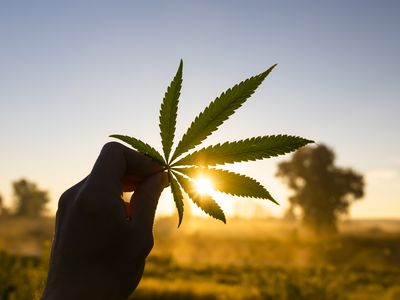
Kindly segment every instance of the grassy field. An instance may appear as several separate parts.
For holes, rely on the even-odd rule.
[[[176,229],[177,218],[157,219],[155,230],[155,246],[148,260],[143,280],[130,299],[283,299],[287,300],[316,299],[369,299],[400,300],[400,222],[391,221],[366,221],[348,222],[341,224],[341,233],[335,238],[318,240],[308,236],[295,224],[289,224],[276,220],[231,220],[225,225],[212,220],[194,218],[185,220],[180,229]],[[52,220],[0,219],[0,245],[4,251],[0,253],[0,300],[16,299],[20,300],[33,299],[38,296],[43,285],[47,267],[46,263],[52,230]]]

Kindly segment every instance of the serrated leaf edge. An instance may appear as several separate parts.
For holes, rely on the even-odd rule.
[[[234,114],[236,110],[242,106],[251,96],[275,67],[276,63],[267,70],[259,74],[246,79],[230,88],[221,94],[216,98],[200,113],[196,117],[180,140],[170,160],[173,161],[180,156],[200,144],[221,126],[230,116]],[[246,89],[247,94],[244,95],[241,100],[237,100],[234,95],[229,95],[234,93],[234,91],[250,83],[254,83],[254,88]],[[206,130],[200,127],[211,126],[205,122],[211,113],[215,113],[215,111],[220,112],[216,115],[220,117],[219,121],[211,127]],[[225,109],[220,110],[220,106],[225,106]],[[211,119],[216,120],[215,116]],[[202,125],[204,121],[204,125]]]
[[[197,200],[196,197],[198,197],[201,195],[196,195],[195,192],[192,192],[191,189],[186,186],[186,182],[193,186],[194,181],[191,178],[181,174],[177,173],[172,170],[171,170],[179,183],[183,190],[193,202],[194,203],[203,211],[207,214],[214,218],[223,222],[226,223],[226,219],[225,215],[223,211],[219,205],[210,195],[206,195],[208,198],[210,202],[211,200],[214,206],[215,204],[215,207],[221,215],[221,219],[217,217],[219,216],[214,215],[209,211],[205,210]]]
[[[154,148],[148,144],[136,138],[129,136],[125,135],[113,134],[108,137],[116,138],[128,144],[135,149],[140,152],[150,157],[165,166],[167,164],[166,163],[164,159],[160,153]]]
[[[279,205],[279,204],[272,196],[268,191],[260,182],[255,179],[245,175],[230,171],[222,169],[211,168],[203,167],[194,166],[190,167],[185,167],[174,169],[174,170],[187,176],[195,180],[191,175],[192,171],[202,173],[206,176],[212,177],[214,183],[224,179],[221,177],[228,176],[237,177],[236,179],[239,181],[246,181],[256,186],[259,191],[259,195],[253,194],[247,193],[249,194],[241,194],[228,191],[218,188],[218,185],[214,185],[214,190],[222,193],[234,196],[252,198],[263,199],[267,199]],[[260,195],[262,191],[263,195]]]
[[[163,150],[165,157],[165,161],[168,162],[170,153],[172,148],[176,127],[177,115],[179,99],[182,86],[183,60],[181,60],[176,74],[165,92],[163,100],[161,104],[160,112],[159,117],[159,124],[161,140]]]
[[[211,166],[229,164],[240,162],[253,161],[260,160],[281,155],[284,155],[294,151],[301,147],[314,142],[298,136],[286,135],[268,135],[264,136],[259,136],[237,141],[220,143],[203,148],[193,152],[173,163],[170,167],[182,166],[186,165]],[[262,142],[268,139],[292,139],[297,141],[291,144],[275,146],[270,148],[251,150],[250,146],[253,144]],[[221,157],[217,162],[211,162],[206,160],[202,160],[201,156],[211,152],[221,153],[226,150],[224,148],[236,149],[235,148],[244,149],[237,152],[231,151],[230,157],[225,160]],[[235,158],[234,155],[246,155],[245,152],[248,155]],[[256,152],[259,156],[254,156]],[[217,160],[211,156],[211,159]],[[263,152],[265,154],[259,154]]]
[[[170,183],[171,191],[178,213],[179,220],[178,223],[178,228],[179,228],[181,224],[183,219],[184,207],[183,196],[180,184],[178,182],[171,171],[169,171],[168,174],[169,181]]]

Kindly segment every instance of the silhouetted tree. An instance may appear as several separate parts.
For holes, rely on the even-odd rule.
[[[8,210],[7,209],[4,205],[3,199],[1,195],[0,196],[0,216],[3,216],[8,214]]]
[[[13,182],[14,196],[15,206],[16,208],[15,215],[19,216],[34,217],[41,217],[45,210],[45,205],[49,202],[49,198],[47,192],[39,189],[34,183],[30,182],[25,179],[22,179],[17,181]]]
[[[297,219],[296,215],[294,211],[294,207],[292,206],[290,206],[286,211],[283,217],[283,220],[287,222],[295,222]]]
[[[340,215],[347,213],[350,205],[353,201],[362,197],[364,190],[363,176],[350,169],[340,168],[334,165],[335,156],[332,150],[324,145],[313,146],[305,147],[295,152],[290,160],[283,162],[278,165],[278,171],[276,175],[283,178],[294,193],[289,199],[292,209],[297,206],[301,208],[303,221],[307,225],[313,229],[317,233],[324,233],[336,231],[336,224]]]

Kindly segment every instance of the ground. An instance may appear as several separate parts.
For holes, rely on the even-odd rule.
[[[158,219],[155,226],[155,246],[147,262],[144,276],[138,288],[130,299],[260,299],[310,300],[339,299],[350,300],[373,299],[400,300],[400,221],[363,221],[343,222],[340,227],[340,234],[333,238],[317,239],[304,232],[298,224],[274,220],[261,219],[257,220],[230,219],[227,225],[208,219],[189,218],[177,229],[177,217]],[[53,219],[36,220],[0,218],[0,246],[2,250],[0,262],[0,298],[6,300],[16,299],[20,300],[31,299],[38,296],[45,280],[46,265],[52,233]]]

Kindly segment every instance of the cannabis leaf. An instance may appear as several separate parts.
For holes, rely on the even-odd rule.
[[[177,178],[179,183],[183,189],[188,195],[196,205],[209,215],[226,223],[226,219],[224,214],[222,210],[216,202],[211,196],[207,195],[199,194],[196,189],[195,184],[193,179],[189,179],[175,172],[173,173]]]
[[[175,172],[169,172],[168,175],[170,185],[174,200],[177,208],[179,219],[178,227],[179,227],[182,221],[183,217],[184,206],[183,197],[182,191],[179,184],[176,180],[174,175],[172,174]]]
[[[222,221],[227,222],[224,213],[218,204],[210,195],[199,193],[196,188],[196,179],[200,176],[212,178],[214,183],[214,189],[220,192],[241,197],[250,197],[267,199],[277,203],[267,190],[256,180],[244,175],[217,168],[215,166],[244,161],[258,160],[289,153],[313,141],[298,136],[280,135],[260,136],[232,142],[227,142],[206,147],[183,156],[187,152],[199,145],[236,111],[255,91],[276,65],[273,65],[265,71],[243,81],[224,92],[207,106],[194,120],[173,151],[172,148],[174,141],[179,100],[182,84],[183,62],[181,60],[177,71],[165,94],[160,108],[159,123],[163,155],[151,146],[133,137],[115,134],[110,136],[119,139],[163,165],[168,175],[171,191],[177,208],[179,219],[178,228],[182,222],[184,209],[184,193],[188,196],[198,207],[211,216]]]
[[[223,93],[206,107],[204,111],[197,116],[178,144],[173,156],[172,160],[176,158],[183,153],[188,151],[199,144],[213,132],[239,108],[254,92],[257,88],[276,65],[273,65],[266,71],[256,76],[250,78],[236,85],[232,88]]]
[[[248,197],[261,198],[268,199],[278,204],[273,198],[270,194],[259,182],[254,179],[241,174],[239,174],[225,170],[219,169],[206,168],[194,167],[189,167],[187,168],[179,168],[177,171],[184,174],[189,177],[194,178],[214,178],[213,183],[214,189],[223,193],[244,197]]]
[[[114,135],[110,135],[110,137],[113,137],[121,140],[132,146],[133,148],[157,161],[163,165],[167,164],[166,163],[166,162],[160,153],[155,149],[146,143],[143,142],[133,137],[128,136],[124,135],[112,134]]]
[[[169,157],[172,146],[175,133],[177,114],[178,105],[181,87],[182,85],[182,77],[183,61],[181,60],[178,70],[173,80],[168,88],[163,100],[160,111],[159,122],[160,132],[165,159],[168,162]]]
[[[293,151],[300,147],[312,142],[301,137],[284,135],[272,135],[268,136],[254,137],[249,139],[233,142],[226,142],[223,144],[218,144],[201,149],[188,155],[175,163],[174,165],[188,165],[211,166],[219,164],[224,164],[245,161],[257,160],[285,154]]]

